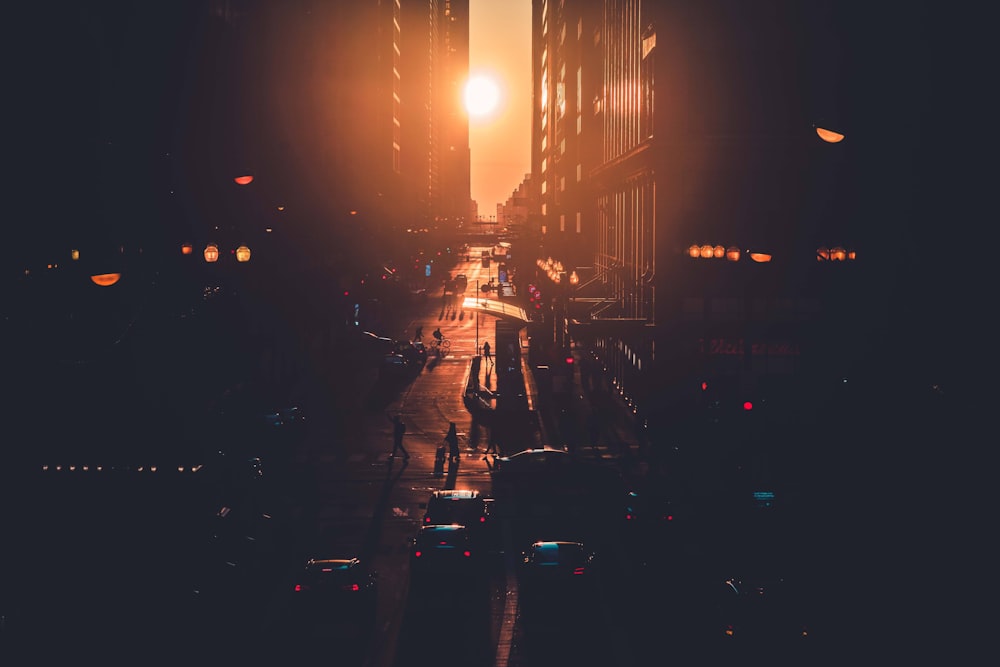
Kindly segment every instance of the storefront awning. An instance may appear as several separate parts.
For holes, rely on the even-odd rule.
[[[476,297],[465,297],[462,307],[466,310],[473,310],[515,323],[521,326],[526,326],[530,321],[530,317],[525,309],[505,301]]]

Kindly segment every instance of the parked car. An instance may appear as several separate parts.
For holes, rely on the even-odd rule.
[[[404,357],[414,370],[423,367],[426,363],[428,354],[425,346],[422,341],[395,341],[393,349],[393,353]]]
[[[468,284],[468,279],[466,275],[462,274],[457,274],[453,279],[454,291],[456,294],[460,294],[464,293],[467,288]]]
[[[379,379],[386,381],[394,381],[409,377],[412,371],[412,367],[409,361],[403,355],[391,353],[383,356],[378,368]]]
[[[361,331],[360,338],[361,350],[363,354],[378,357],[378,356],[392,353],[395,346],[395,341],[391,338],[379,335],[369,331]]]

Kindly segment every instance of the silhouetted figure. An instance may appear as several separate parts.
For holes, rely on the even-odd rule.
[[[440,329],[438,326],[432,334],[435,339],[440,343],[443,339],[443,335]]]
[[[448,445],[450,458],[452,461],[456,461],[460,460],[460,452],[459,448],[456,423],[450,422],[448,431],[444,439]]]
[[[484,341],[483,346],[483,351],[484,357],[488,364],[492,364],[493,362],[491,354],[491,347],[488,341]]]
[[[418,325],[415,330],[414,339],[418,341],[422,340],[423,332],[423,327],[422,325]]]
[[[391,456],[389,457],[394,458],[398,450],[403,453],[404,459],[408,460],[410,456],[408,452],[405,448],[402,443],[406,428],[405,424],[397,414],[392,418],[393,424],[393,448]]]

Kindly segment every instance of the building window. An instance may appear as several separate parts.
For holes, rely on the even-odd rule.
[[[582,233],[582,213],[578,211],[576,214],[576,233],[578,234]]]
[[[577,182],[583,181],[582,180],[582,164],[578,163],[576,167],[576,174]]]
[[[566,188],[566,181],[565,176],[561,176],[560,179],[559,184],[559,188],[560,192],[564,192]]]
[[[565,232],[565,214],[561,214],[560,217],[560,232]]]

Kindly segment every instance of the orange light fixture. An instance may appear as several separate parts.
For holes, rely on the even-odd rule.
[[[120,281],[121,275],[120,273],[106,273],[102,274],[95,274],[90,276],[91,281],[96,285],[104,287],[113,285]]]
[[[193,252],[193,245],[190,243],[185,243],[181,245],[181,255],[191,255]]]
[[[688,255],[693,258],[698,258],[700,255],[700,247],[696,244],[690,246],[687,251]]]
[[[254,180],[254,176],[250,175],[239,176],[234,178],[234,182],[239,185],[248,185]]]
[[[210,244],[205,247],[203,254],[205,261],[211,263],[217,262],[219,258],[219,249],[218,245],[214,244]]]
[[[831,260],[838,261],[844,261],[846,258],[846,252],[844,248],[839,246],[831,249],[830,252],[830,256]]]
[[[235,252],[237,261],[243,263],[248,262],[251,256],[251,252],[247,245],[240,245]]]
[[[817,261],[828,261],[830,258],[830,249],[824,246],[820,246],[816,251]]]
[[[707,244],[700,247],[700,257],[705,258],[712,258],[714,251],[714,246]]]
[[[571,272],[569,278],[570,284],[575,286],[579,284],[579,276],[575,270]]]
[[[726,250],[724,246],[720,245],[716,245],[713,250],[713,258],[721,258],[725,256]]]
[[[754,262],[763,263],[769,263],[772,259],[772,255],[768,253],[750,252],[750,257]]]
[[[816,128],[817,135],[824,141],[828,143],[839,143],[846,137],[842,134],[828,129],[817,127]]]
[[[75,261],[79,260],[80,256],[80,253],[78,249],[72,249],[70,255],[72,260]]]
[[[739,261],[741,254],[741,252],[739,248],[735,246],[730,246],[726,251],[726,260],[734,262]]]

